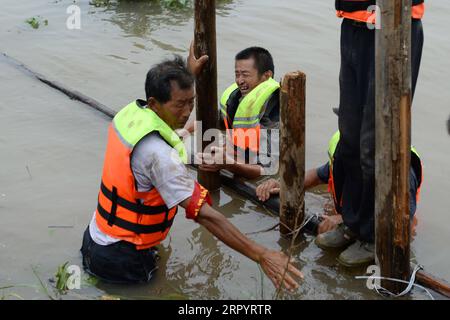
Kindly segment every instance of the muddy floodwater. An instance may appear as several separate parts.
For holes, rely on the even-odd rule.
[[[56,295],[50,280],[62,263],[81,266],[80,246],[82,234],[95,210],[109,118],[47,86],[19,70],[4,59],[0,59],[0,299],[47,299]],[[96,7],[87,0],[1,0],[0,52],[19,60],[37,72],[96,99],[114,110],[119,110],[134,99],[144,97],[145,75],[150,66],[175,53],[186,56],[193,33],[193,9],[168,10],[153,2],[111,0],[109,4]],[[274,55],[276,80],[289,71],[303,70],[307,75],[306,164],[308,168],[321,165],[326,161],[328,140],[337,128],[337,118],[330,109],[338,104],[339,44],[340,24],[333,10],[334,1],[299,0],[218,0],[217,24],[219,91],[223,90],[234,81],[234,55],[243,48],[253,45],[265,46]],[[412,139],[424,162],[424,182],[417,214],[419,223],[412,247],[413,258],[436,276],[450,281],[450,138],[444,124],[450,113],[450,88],[448,77],[450,70],[450,35],[446,30],[450,9],[450,2],[443,0],[428,1],[424,22],[425,40],[423,59],[413,107]],[[220,243],[202,227],[184,218],[184,213],[181,209],[169,236],[160,246],[160,267],[154,281],[144,286],[118,286],[96,282],[82,274],[81,288],[62,295],[62,299],[91,299],[118,297],[128,299],[271,299],[275,297],[275,289],[256,264]],[[314,244],[313,237],[306,235],[294,250],[297,265],[304,273],[305,279],[296,293],[280,293],[278,299],[376,299],[380,297],[366,288],[365,280],[356,280],[355,276],[365,274],[365,269],[350,270],[339,266],[336,260],[337,253],[324,253]],[[270,248],[287,250],[289,243],[280,239],[278,230],[256,233],[274,226],[278,220],[263,208],[225,188],[214,194],[215,206],[252,239]],[[330,200],[324,188],[306,194],[307,213],[323,213]],[[66,25],[68,6],[76,4],[81,10],[81,29],[69,30]],[[416,288],[409,299],[428,299],[427,294]],[[33,17],[40,23],[36,29],[24,21]]]

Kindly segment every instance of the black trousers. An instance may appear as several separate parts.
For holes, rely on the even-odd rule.
[[[124,241],[120,241],[107,246],[100,245],[94,242],[90,235],[89,226],[84,233],[81,251],[83,258],[83,266],[87,273],[95,276],[104,281],[114,283],[141,283],[150,281],[154,273],[157,269],[156,263],[158,259],[157,250],[154,248],[143,250],[137,250],[134,244]]]
[[[344,19],[341,26],[341,66],[339,79],[340,87],[339,122],[339,128],[341,135],[340,141],[336,151],[335,165],[341,168],[344,175],[342,188],[343,216],[344,224],[359,236],[362,241],[374,242],[374,205],[375,175],[375,30],[370,30],[365,24],[357,23],[348,19]],[[412,92],[414,96],[420,66],[424,38],[421,20],[412,19],[412,46],[411,50],[412,76]]]

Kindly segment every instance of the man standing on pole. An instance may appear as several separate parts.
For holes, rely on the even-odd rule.
[[[339,205],[342,207],[343,224],[335,230],[319,235],[316,239],[316,243],[322,248],[345,249],[338,258],[339,262],[347,266],[357,266],[374,261],[374,239],[375,147],[375,31],[378,26],[377,15],[376,0],[336,0],[335,4],[338,17],[343,18],[341,29],[341,64],[339,80],[340,88],[339,119],[339,129],[341,137],[336,150],[333,172],[343,172],[335,178],[335,190]],[[420,66],[423,43],[423,32],[421,20],[425,9],[424,0],[412,0],[411,56],[412,72],[412,94],[414,94]]]

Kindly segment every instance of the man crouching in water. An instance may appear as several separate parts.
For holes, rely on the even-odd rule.
[[[145,86],[147,100],[135,100],[118,112],[109,127],[108,138],[97,208],[85,233],[81,250],[83,257],[83,265],[86,271],[106,281],[124,283],[146,282],[151,279],[153,272],[157,269],[155,247],[165,239],[172,225],[179,205],[185,209],[186,217],[204,226],[215,236],[227,245],[261,265],[262,269],[277,288],[282,287],[292,291],[298,287],[295,277],[303,278],[302,273],[290,263],[287,256],[281,252],[268,249],[252,241],[245,236],[220,213],[211,207],[211,201],[207,190],[191,178],[185,166],[187,155],[183,144],[174,130],[184,127],[193,108],[195,99],[194,82],[194,75],[198,74],[208,58],[204,56],[198,60],[190,55],[188,68],[180,57],[160,63],[152,67],[147,75]]]
[[[364,245],[357,235],[347,226],[346,215],[350,211],[351,201],[343,198],[343,184],[345,172],[341,166],[334,161],[336,149],[340,139],[340,133],[336,132],[330,140],[328,152],[329,161],[320,167],[315,169],[311,169],[306,172],[304,184],[305,190],[309,189],[322,184],[328,184],[328,188],[334,203],[335,215],[323,215],[322,220],[318,227],[318,235],[315,242],[322,250],[342,250],[354,247],[358,248]],[[422,161],[416,149],[411,146],[411,160],[409,176],[409,189],[411,233],[414,237],[417,220],[415,215],[420,196],[421,187],[423,179]],[[375,256],[373,246],[366,245],[363,254],[356,253],[351,255],[344,250],[337,259],[340,264],[349,267],[356,267],[374,262]],[[272,195],[279,194],[280,190],[280,182],[274,179],[269,179],[258,186],[256,190],[257,197],[262,201],[266,201]]]

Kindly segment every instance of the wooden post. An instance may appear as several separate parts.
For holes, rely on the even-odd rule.
[[[202,128],[201,137],[203,137],[206,130],[218,127],[218,109],[217,86],[217,63],[216,40],[216,7],[215,0],[195,0],[195,55],[199,57],[205,54],[209,56],[209,60],[206,64],[202,72],[196,79],[197,107],[197,120],[202,122]],[[198,179],[201,184],[210,191],[220,189],[220,173],[205,172],[198,170]],[[210,142],[201,140],[201,142],[197,140],[197,150],[200,150],[199,146],[202,145],[201,149],[203,152]]]
[[[410,56],[411,28],[411,0],[378,0],[377,4],[380,9],[377,19],[381,18],[381,29],[376,30],[376,109],[375,113],[376,133],[375,172],[376,177],[375,190],[375,207],[376,259],[380,267],[381,276],[405,280],[409,280],[410,274],[410,231],[409,208],[409,185],[411,126],[411,63]],[[386,280],[382,280],[381,285],[392,292],[398,293],[406,288],[406,284]]]
[[[294,72],[286,75],[283,80],[281,89],[280,100],[281,111],[280,124],[280,177],[281,181],[280,192],[280,232],[282,236],[292,236],[291,232],[297,229],[303,221],[305,208],[304,199],[305,157],[305,91],[306,75],[301,72]]]

